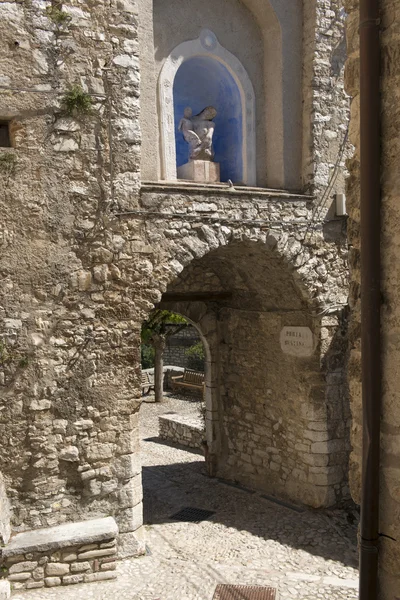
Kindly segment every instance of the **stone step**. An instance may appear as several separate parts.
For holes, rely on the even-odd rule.
[[[92,520],[64,524],[52,527],[28,531],[13,535],[6,547],[1,549],[1,556],[6,559],[16,555],[22,555],[31,552],[44,552],[84,544],[99,543],[97,542],[106,541],[116,538],[118,534],[118,527],[113,517],[106,517]]]

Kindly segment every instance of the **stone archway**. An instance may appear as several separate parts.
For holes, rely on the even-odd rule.
[[[325,373],[321,365],[321,316],[314,310],[306,286],[297,283],[287,258],[269,242],[243,237],[220,245],[216,237],[212,243],[212,229],[207,228],[208,243],[198,238],[192,241],[191,249],[198,257],[189,262],[166,288],[160,306],[183,315],[195,323],[210,347],[210,373],[208,378],[206,407],[209,472],[220,477],[237,481],[264,492],[316,507],[333,505],[346,489],[347,472],[346,452],[347,432],[340,414],[342,406],[327,403]],[[287,241],[280,250],[287,248]]]

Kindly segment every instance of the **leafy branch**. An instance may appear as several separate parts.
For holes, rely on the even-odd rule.
[[[66,12],[62,10],[62,2],[52,2],[52,4],[46,8],[46,14],[50,20],[54,22],[58,27],[62,27],[68,24],[71,20],[71,16]]]

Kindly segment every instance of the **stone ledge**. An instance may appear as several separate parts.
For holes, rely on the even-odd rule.
[[[270,199],[308,202],[314,200],[314,196],[293,192],[286,190],[239,186],[230,187],[228,183],[203,183],[183,181],[160,181],[156,182],[142,181],[141,186],[141,193],[148,192],[171,192],[182,193],[183,191],[209,194],[217,192],[219,195],[238,196],[266,197]]]
[[[176,443],[193,448],[202,449],[202,443],[205,438],[205,426],[203,421],[200,416],[198,417],[190,415],[183,415],[175,413],[165,413],[159,416],[159,435],[161,439],[165,439],[170,441]]]
[[[1,557],[6,558],[31,552],[43,552],[83,544],[89,544],[108,540],[116,538],[118,534],[118,527],[115,520],[111,517],[97,519],[75,523],[70,523],[48,528],[19,533],[13,536],[7,546],[1,550]]]

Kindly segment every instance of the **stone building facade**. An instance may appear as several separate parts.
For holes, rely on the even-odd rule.
[[[399,30],[399,4],[388,0],[381,0],[381,85],[382,127],[381,142],[382,146],[381,181],[382,200],[381,209],[381,285],[382,299],[381,320],[382,342],[382,398],[380,494],[380,529],[381,535],[379,543],[380,569],[380,599],[392,600],[399,596],[400,582],[400,524],[399,520],[400,498],[400,475],[399,466],[400,444],[400,412],[398,399],[399,379],[399,346],[397,340],[397,333],[400,311],[398,290],[399,272],[398,246],[399,196],[399,172],[398,167],[399,141],[399,108],[397,99],[400,71],[398,56]],[[359,116],[360,105],[359,58],[359,1],[346,1],[347,21],[348,57],[346,68],[346,90],[352,98],[351,107],[351,141],[355,148],[354,155],[349,165],[351,175],[348,186],[349,224],[349,260],[351,277],[349,301],[351,308],[351,318],[349,330],[350,347],[349,366],[349,382],[352,418],[352,448],[350,467],[350,481],[352,494],[356,501],[360,500],[361,488],[362,432],[360,309],[360,145]]]
[[[4,516],[10,506],[12,530],[17,531],[110,515],[117,519],[122,543],[142,526],[142,492],[138,440],[138,421],[141,401],[140,326],[157,303],[189,318],[199,330],[207,352],[206,391],[209,472],[312,506],[328,506],[348,497],[349,412],[345,371],[347,340],[347,250],[345,220],[335,216],[333,195],[344,190],[343,162],[346,152],[348,101],[343,89],[344,15],[339,0],[219,0],[195,7],[193,19],[174,2],[121,0],[91,4],[74,1],[63,4],[42,0],[0,1],[0,121],[9,132],[11,146],[1,148],[0,359],[0,467],[4,480]],[[197,185],[163,178],[163,130],[172,133],[159,118],[159,71],[180,44],[198,42],[204,30],[211,30],[233,64],[246,70],[255,95],[255,104],[245,106],[257,116],[257,131],[245,131],[254,140],[257,186]],[[91,111],[65,114],[65,94],[72,88]],[[253,45],[242,44],[239,24],[254,35]],[[243,137],[241,150],[244,162],[248,158]],[[214,60],[211,49],[206,50],[208,62]],[[0,519],[7,537],[7,518]]]

